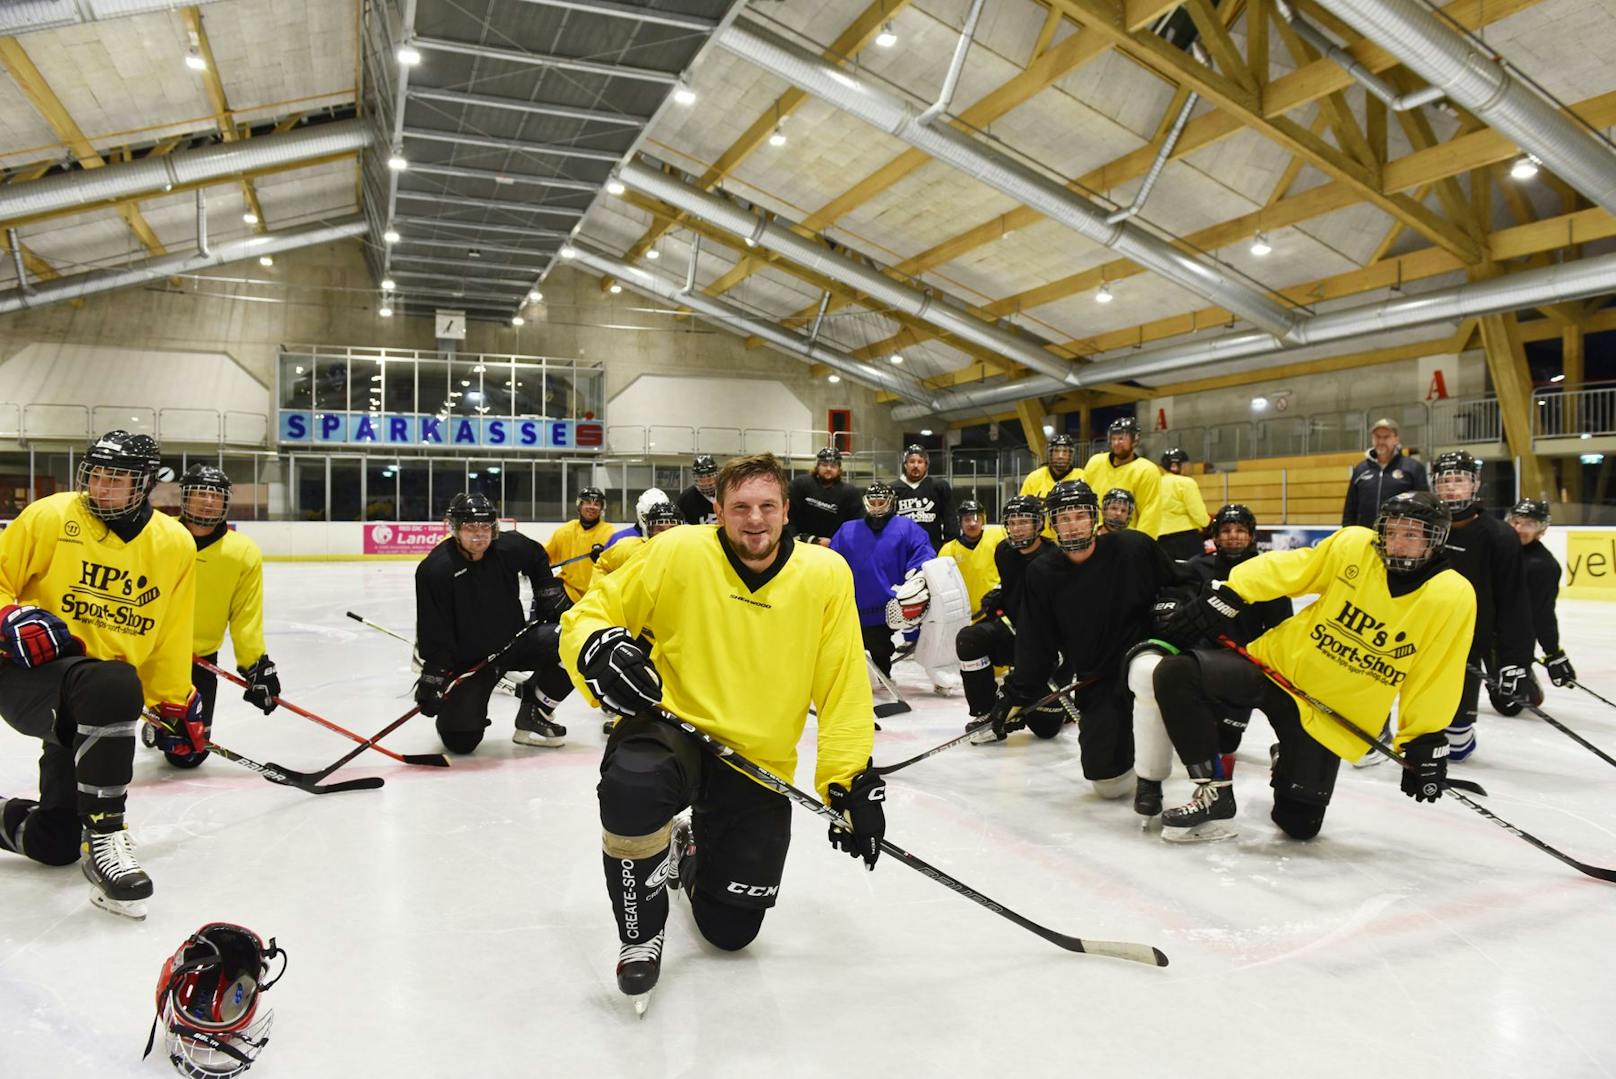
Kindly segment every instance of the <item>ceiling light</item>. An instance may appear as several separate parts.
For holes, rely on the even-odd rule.
[[[468,387],[471,385],[470,380],[462,379],[459,384],[463,387]]]
[[[527,298],[530,303],[538,303],[543,301],[543,294],[539,290],[535,289],[529,291]]]
[[[467,254],[468,258],[475,259],[480,259],[481,253],[479,249],[472,248],[474,249],[468,249]]]
[[[621,196],[625,193],[626,187],[620,180],[614,177],[607,182],[605,186],[608,193],[613,196]]]
[[[649,260],[654,261],[660,258],[660,250],[653,248],[648,250],[645,254],[646,259]]]
[[[1566,376],[1562,372],[1551,377],[1549,381],[1552,383],[1559,383],[1564,381]]]
[[[920,433],[922,437],[930,437],[933,433],[932,429],[921,429]]]
[[[1541,163],[1539,159],[1533,155],[1527,154],[1516,159],[1512,164],[1510,170],[1511,178],[1518,181],[1530,180],[1538,174]]]
[[[574,259],[577,254],[577,249],[569,245],[564,245],[559,250],[558,254],[563,259]]]
[[[397,172],[405,171],[408,167],[407,160],[400,151],[395,150],[387,160],[387,167],[391,170]]]
[[[681,77],[673,93],[673,98],[679,105],[686,106],[693,105],[697,98],[696,94],[686,81]]]
[[[1253,256],[1262,257],[1272,252],[1272,246],[1266,234],[1260,231],[1255,234],[1255,236],[1250,246],[1250,252]]]
[[[258,261],[260,266],[267,267],[273,266],[274,262],[273,258],[267,254],[259,257]]]
[[[396,230],[389,228],[383,234],[384,242],[388,244],[394,244],[400,241],[400,235]]]
[[[1250,400],[1250,406],[1253,411],[1259,412],[1264,411],[1268,408],[1269,402],[1267,397],[1258,395]]]
[[[743,237],[746,248],[752,248],[756,247],[756,240],[750,237]]]
[[[1109,284],[1102,284],[1094,296],[1095,302],[1103,304],[1110,303],[1114,298],[1110,288]]]
[[[188,52],[185,58],[185,63],[188,68],[197,71],[203,71],[207,69],[207,63],[196,48],[192,48]]]
[[[296,366],[295,371],[296,374],[300,375],[305,373],[305,368],[302,366]]]
[[[768,141],[769,145],[773,147],[779,147],[785,145],[787,138],[781,125],[777,123],[773,133],[769,136]]]
[[[394,312],[392,307],[385,303],[378,309],[378,315],[383,318],[389,318],[393,317]]]
[[[400,47],[396,53],[396,59],[401,66],[412,67],[420,64],[422,59],[421,53],[416,49],[408,45]]]
[[[875,39],[875,44],[882,48],[890,48],[896,44],[898,39],[891,22],[885,22]]]
[[[386,291],[390,291],[396,289],[396,282],[390,278],[384,278],[380,283],[380,288]]]
[[[894,365],[901,365],[904,361],[904,357],[900,354],[894,353],[889,358],[889,362]]]
[[[828,377],[828,381],[831,383],[839,383],[841,380],[840,376],[836,374],[830,374]]]
[[[609,287],[609,292],[614,295],[622,293],[622,286],[618,283],[613,282]]]
[[[249,210],[242,215],[242,219],[244,223],[250,226],[259,224],[259,218],[256,213]]]
[[[1055,432],[1055,427],[1051,424],[1044,424],[1042,427],[1043,434],[1047,437],[1053,436]]]
[[[525,319],[520,315],[514,315],[511,319],[511,325],[514,327],[520,327],[525,324]]]

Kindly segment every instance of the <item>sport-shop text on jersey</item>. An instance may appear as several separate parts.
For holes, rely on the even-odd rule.
[[[116,567],[86,561],[81,564],[81,579],[62,599],[62,613],[68,618],[111,631],[143,637],[155,626],[155,619],[140,613],[139,609],[147,606],[161,595],[157,585],[148,585],[147,578]]]
[[[1406,677],[1406,672],[1397,669],[1391,661],[1405,659],[1417,652],[1417,646],[1407,639],[1406,632],[1390,630],[1387,623],[1376,618],[1350,601],[1344,601],[1340,612],[1328,623],[1314,625],[1311,635],[1317,649],[1344,666],[1366,673],[1388,686],[1397,687]]]

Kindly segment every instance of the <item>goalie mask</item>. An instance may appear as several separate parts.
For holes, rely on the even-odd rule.
[[[259,997],[284,975],[287,958],[272,937],[267,946],[256,932],[237,925],[214,921],[194,932],[164,964],[156,990],[156,1016],[146,1049],[148,1056],[155,1042],[157,1023],[162,1023],[169,1060],[181,1074],[197,1079],[238,1076],[249,1068],[267,1043],[273,1016],[272,1010],[260,1011]],[[270,961],[279,957],[280,971],[268,978]]]

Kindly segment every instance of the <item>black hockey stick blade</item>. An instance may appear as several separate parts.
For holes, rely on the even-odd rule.
[[[914,709],[906,702],[900,701],[878,703],[874,705],[874,715],[878,718],[885,718],[910,712]]]
[[[1564,853],[1499,817],[1483,806],[1459,793],[1454,793],[1453,797],[1499,827],[1583,874],[1602,881],[1616,883],[1616,869],[1594,866],[1580,861]]]
[[[1069,952],[1104,956],[1160,967],[1168,966],[1168,959],[1160,949],[1148,945],[1123,942],[1089,940],[1056,932],[1030,920],[979,892],[884,838],[880,845],[883,852],[951,890]],[[651,714],[694,737],[710,752],[727,764],[836,826],[847,828],[846,819],[815,798],[769,772],[686,721],[661,708]]]
[[[271,762],[261,765],[236,756],[237,762],[246,764],[269,781],[288,786],[313,794],[319,795],[380,788],[386,783],[382,777],[372,776],[332,783],[318,783],[314,774],[292,770]]]

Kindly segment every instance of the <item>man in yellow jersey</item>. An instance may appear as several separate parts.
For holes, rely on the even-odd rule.
[[[123,817],[143,705],[153,705],[167,724],[192,738],[191,751],[202,752],[200,702],[188,679],[194,619],[194,542],[176,520],[153,512],[147,498],[156,481],[160,453],[153,438],[117,430],[96,439],[78,462],[77,492],[57,493],[30,504],[0,536],[0,716],[13,728],[45,743],[39,766],[39,799],[0,797],[0,848],[49,865],[68,865],[79,859],[95,905],[116,914],[142,919],[154,887],[137,860]]]
[[[1108,429],[1108,451],[1095,454],[1083,465],[1082,478],[1097,492],[1120,488],[1128,491],[1133,495],[1137,508],[1137,515],[1133,527],[1153,538],[1159,535],[1160,500],[1159,495],[1160,471],[1154,463],[1136,454],[1140,436],[1137,421],[1129,416],[1112,421]]]
[[[1171,560],[1181,563],[1205,554],[1202,536],[1211,519],[1196,481],[1181,473],[1190,456],[1183,449],[1174,447],[1161,454],[1160,463],[1164,471],[1159,480],[1158,509],[1158,542]]]
[[[267,714],[277,708],[280,685],[277,670],[264,647],[262,554],[255,542],[226,525],[232,484],[227,475],[215,466],[200,463],[190,466],[180,479],[180,522],[196,541],[196,613],[193,654],[214,664],[228,626],[232,641],[237,670],[249,684],[242,698]],[[190,677],[201,699],[204,733],[210,735],[217,689],[217,675],[193,665]],[[186,741],[158,734],[155,741],[171,764],[183,768],[197,767],[208,754],[194,752]]]
[[[951,557],[956,561],[966,585],[971,611],[979,611],[983,596],[1001,584],[995,560],[995,551],[1006,534],[1004,526],[986,524],[985,512],[980,502],[971,499],[962,502],[959,509],[961,535],[946,542],[938,553],[940,557]]]
[[[1019,495],[1036,498],[1040,505],[1057,483],[1084,479],[1084,472],[1074,469],[1076,453],[1076,443],[1070,434],[1060,433],[1050,437],[1048,444],[1047,464],[1029,473],[1020,488]],[[1055,535],[1050,527],[1044,525],[1040,534],[1046,538],[1053,540]]]
[[[1247,650],[1264,665],[1371,733],[1397,700],[1399,729],[1394,740],[1413,768],[1402,773],[1402,792],[1424,802],[1439,798],[1449,756],[1445,730],[1461,699],[1476,613],[1475,592],[1442,555],[1451,524],[1450,513],[1428,492],[1405,492],[1386,501],[1374,529],[1346,526],[1314,547],[1262,554],[1233,567],[1226,582],[1212,582],[1200,598],[1177,609],[1163,635],[1176,643],[1233,635],[1235,622],[1250,603],[1317,593],[1317,601],[1253,641]],[[1216,825],[1235,816],[1233,792],[1218,756],[1219,710],[1251,706],[1265,713],[1278,741],[1272,750],[1273,821],[1291,838],[1310,839],[1321,829],[1341,759],[1357,760],[1368,743],[1286,691],[1246,659],[1222,649],[1190,651],[1162,659],[1154,674],[1154,689],[1170,738],[1196,786],[1191,802],[1162,813],[1163,838],[1178,841],[1226,838],[1232,833]]]
[[[576,603],[588,588],[595,575],[595,564],[614,531],[614,526],[606,522],[603,516],[605,493],[598,487],[584,487],[577,498],[578,517],[559,526],[548,539],[545,549],[551,563],[555,565],[578,558],[558,570],[569,601]],[[592,555],[587,559],[578,557],[585,554]]]
[[[598,785],[605,875],[619,934],[618,985],[623,993],[639,998],[657,983],[668,905],[665,884],[685,889],[699,930],[715,946],[733,952],[751,943],[777,896],[790,836],[790,802],[708,754],[691,738],[650,714],[659,704],[781,778],[794,777],[797,747],[810,705],[818,711],[817,789],[832,807],[845,814],[852,831],[831,830],[832,843],[873,867],[884,831],[884,783],[869,767],[874,720],[851,572],[843,558],[817,545],[781,542],[787,514],[785,472],[771,454],[731,459],[717,475],[718,525],[674,528],[592,589],[562,620],[562,650],[576,686],[622,719],[607,744]],[[693,831],[675,816],[694,805]],[[634,639],[647,630],[654,640],[649,652]]]

